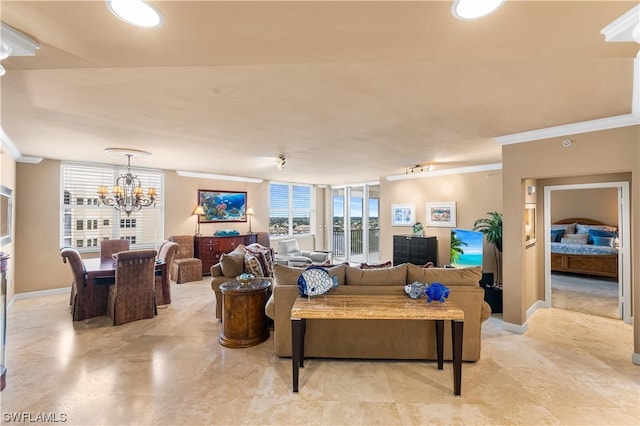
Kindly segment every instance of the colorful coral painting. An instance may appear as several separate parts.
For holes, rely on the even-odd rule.
[[[203,207],[204,214],[198,216],[200,223],[219,222],[247,222],[246,210],[247,192],[241,192],[204,190],[198,190],[198,204]]]

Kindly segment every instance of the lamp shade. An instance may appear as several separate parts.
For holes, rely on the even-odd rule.
[[[255,212],[253,208],[252,207],[248,207],[246,211],[246,215],[252,216],[250,215],[255,215]]]
[[[193,214],[196,215],[201,215],[205,214],[204,210],[202,206],[199,205],[194,209]]]

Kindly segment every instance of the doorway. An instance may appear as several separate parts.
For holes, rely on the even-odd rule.
[[[552,221],[552,195],[557,191],[566,191],[613,188],[616,192],[614,199],[617,204],[618,252],[618,282],[596,277],[586,277],[572,274],[552,273],[550,268],[551,260],[551,232],[546,232],[545,239],[545,307],[555,306],[564,309],[569,302],[580,311],[580,305],[592,308],[592,314],[610,316],[623,319],[627,323],[631,323],[630,272],[630,258],[629,254],[630,240],[629,233],[630,227],[629,182],[606,182],[602,183],[560,185],[546,186],[544,192],[544,229],[550,230]],[[617,291],[617,298],[612,300],[617,306],[606,306],[606,295]],[[593,291],[585,291],[585,286],[591,286]],[[552,301],[554,286],[557,297]],[[598,308],[589,305],[599,304]]]

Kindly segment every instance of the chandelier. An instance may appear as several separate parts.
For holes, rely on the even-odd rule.
[[[125,212],[128,217],[134,211],[140,210],[142,207],[155,206],[157,194],[155,187],[149,187],[146,195],[145,195],[139,178],[131,173],[130,161],[132,157],[140,157],[149,158],[151,154],[143,151],[114,148],[107,148],[104,152],[114,155],[123,156],[127,156],[127,174],[122,174],[117,178],[110,196],[106,185],[99,185],[97,193],[102,204],[113,207],[118,210]]]

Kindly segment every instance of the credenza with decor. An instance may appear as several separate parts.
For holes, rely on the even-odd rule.
[[[223,253],[228,253],[234,250],[239,244],[248,245],[257,242],[257,234],[244,234],[246,235],[224,236],[194,236],[194,249],[195,257],[201,259],[202,263],[202,271],[204,275],[210,273],[211,266],[219,262]]]
[[[437,238],[432,236],[393,235],[393,264],[398,265],[404,263],[411,263],[417,265],[424,265],[428,262],[432,262],[436,267],[438,263]]]

